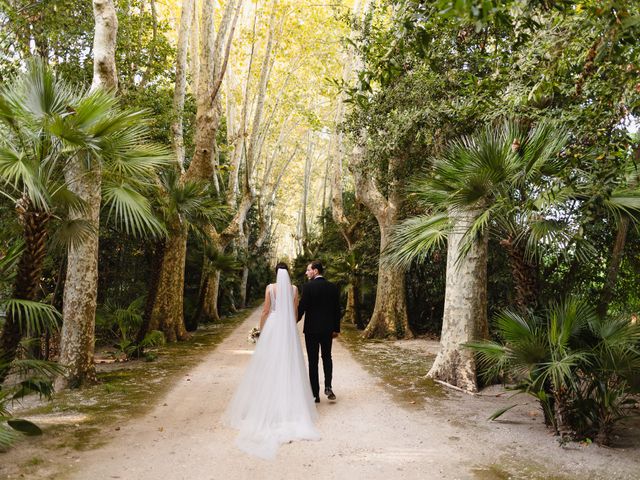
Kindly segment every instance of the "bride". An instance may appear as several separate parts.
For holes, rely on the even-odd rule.
[[[275,457],[279,445],[294,440],[317,440],[321,437],[314,424],[317,414],[305,366],[296,324],[297,287],[291,285],[287,264],[279,263],[276,267],[277,283],[268,285],[265,294],[265,306],[260,323],[261,333],[248,368],[224,415],[225,423],[239,430],[236,445],[249,454],[269,459]]]

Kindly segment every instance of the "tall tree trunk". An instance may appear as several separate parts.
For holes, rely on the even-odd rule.
[[[218,301],[220,282],[220,270],[213,270],[208,273],[208,277],[203,295],[202,317],[207,321],[214,322],[219,322],[220,318],[218,310]]]
[[[181,224],[170,225],[170,234],[166,240],[158,281],[157,291],[150,317],[148,330],[159,330],[163,332],[167,341],[172,342],[185,339],[188,335],[184,323],[183,300],[186,242],[186,230]]]
[[[368,338],[409,338],[413,336],[408,325],[405,291],[405,279],[404,272],[400,269],[384,266],[380,263],[378,274],[376,299],[373,313],[369,323],[363,335]],[[403,200],[402,184],[399,178],[399,173],[403,160],[399,158],[392,159],[389,163],[389,172],[392,179],[387,185],[388,192],[387,197],[383,196],[376,185],[376,181],[371,174],[365,174],[359,170],[359,162],[363,159],[359,151],[352,156],[352,166],[356,182],[356,196],[375,216],[380,229],[380,253],[385,249],[390,239],[391,234],[398,221],[398,212]]]
[[[187,67],[187,57],[189,34],[190,27],[192,23],[194,6],[195,0],[185,0],[182,7],[180,27],[179,27],[177,51],[176,58],[176,76],[173,100],[174,119],[171,126],[172,142],[178,163],[182,171],[184,171],[184,160],[185,156],[183,134],[183,117],[186,87]]]
[[[164,259],[164,253],[166,248],[165,241],[163,240],[156,243],[152,253],[151,270],[145,308],[142,319],[142,323],[136,335],[136,344],[140,344],[150,330],[149,326],[150,324],[154,306],[157,298],[161,272]]]
[[[200,36],[200,19],[198,13],[197,4],[195,0],[190,0],[193,1],[189,46],[190,51],[189,64],[191,75],[191,91],[193,95],[195,95],[199,84],[200,66],[199,40]]]
[[[95,232],[89,238],[68,249],[67,271],[63,299],[63,324],[61,340],[60,364],[66,368],[65,376],[57,381],[57,388],[69,387],[74,388],[96,381],[93,358],[95,339],[95,315],[97,303],[98,268],[98,239],[101,193],[101,173],[99,164],[95,162],[91,171],[85,172],[80,160],[74,164],[69,164],[65,172],[65,180],[70,190],[84,200],[86,207],[84,212],[70,215],[72,219],[80,218],[89,222]]]
[[[215,148],[215,137],[219,126],[220,114],[218,93],[224,77],[236,24],[243,0],[231,0],[226,4],[220,28],[215,33],[213,4],[206,0],[202,4],[200,56],[200,70],[197,97],[197,106],[195,132],[195,148],[193,157],[188,169],[181,177],[181,181],[196,180],[212,181],[214,173],[213,155]],[[181,340],[187,336],[184,321],[184,297],[183,290],[187,243],[187,228],[177,227],[171,231],[166,243],[165,259],[162,266],[157,304],[154,305],[150,328],[163,331],[168,341]]]
[[[465,257],[461,255],[463,237],[478,213],[471,211],[450,211],[450,217],[454,224],[448,238],[445,300],[442,331],[440,343],[441,348],[428,374],[430,378],[441,380],[469,391],[477,391],[476,363],[473,352],[461,344],[488,337],[487,306],[487,253],[488,245],[487,238],[477,239]]]
[[[360,306],[360,297],[359,280],[357,277],[353,276],[347,289],[347,297],[345,311],[342,320],[343,322],[355,325],[359,329],[366,328],[363,324]]]
[[[607,274],[605,282],[600,298],[597,310],[598,314],[602,316],[606,315],[610,303],[613,298],[616,283],[623,252],[625,247],[628,230],[630,223],[630,218],[625,215],[619,220],[616,236],[607,268]]]
[[[50,215],[46,212],[35,211],[31,209],[31,204],[27,199],[23,199],[18,202],[17,207],[23,230],[23,235],[25,246],[20,258],[13,290],[12,298],[24,300],[36,300],[38,290],[43,269],[46,252],[46,245]],[[5,322],[0,337],[0,385],[2,384],[10,370],[11,364],[15,358],[20,341],[24,333],[23,327],[10,310],[6,316]]]
[[[303,255],[307,255],[310,253],[307,251],[308,243],[308,227],[307,212],[309,193],[311,182],[313,144],[311,138],[311,133],[309,130],[308,135],[308,141],[307,152],[305,161],[302,196],[301,203],[301,208],[299,212],[298,227],[298,248]]]
[[[346,145],[344,133],[338,129],[334,132],[333,153],[331,160],[331,181],[330,196],[332,217],[347,244],[349,256],[354,252],[355,244],[354,232],[357,225],[356,221],[347,217],[344,210],[343,193],[343,183],[344,163],[351,164]],[[343,321],[354,324],[360,329],[364,328],[360,307],[359,298],[358,277],[354,276],[347,291],[347,302]],[[343,60],[342,79],[345,84],[350,85],[353,79],[354,73],[360,70],[362,62],[355,49],[349,46]],[[356,0],[353,5],[352,12],[354,18],[360,19],[369,12],[371,0]],[[344,122],[346,106],[346,94],[342,91],[338,98],[335,121],[337,127]]]
[[[118,84],[115,57],[116,42],[118,27],[118,22],[115,8],[113,0],[93,0],[93,7],[95,26],[93,49],[93,76],[91,90],[99,88],[104,88],[110,90],[117,90]]]
[[[93,162],[90,171],[86,172],[83,163],[77,158],[65,168],[65,180],[69,189],[85,202],[86,208],[84,212],[76,212],[71,215],[72,219],[82,219],[90,225],[95,233],[75,247],[71,247],[68,252],[67,269],[63,299],[63,326],[61,340],[60,362],[66,369],[66,375],[58,379],[56,383],[58,388],[79,386],[95,381],[95,368],[93,360],[95,337],[95,315],[97,304],[99,221],[101,199],[101,167],[99,162]],[[93,50],[94,60],[92,90],[100,88],[115,91],[118,85],[115,58],[115,52],[118,23],[113,0],[93,0],[95,28]]]
[[[248,266],[244,266],[243,269],[240,286],[240,290],[239,295],[240,295],[239,302],[239,308],[242,309],[246,308],[247,300],[247,294],[248,278],[249,270]]]
[[[372,316],[364,332],[365,338],[409,338],[413,336],[409,328],[405,294],[405,275],[402,269],[384,266],[381,262],[379,266],[376,294],[376,300]],[[379,220],[381,238],[380,243],[380,252],[384,250],[390,239],[391,231],[396,222],[395,215],[388,218],[380,217]]]

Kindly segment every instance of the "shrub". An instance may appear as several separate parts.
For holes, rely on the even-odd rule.
[[[599,317],[592,306],[579,299],[569,299],[561,303],[552,304],[540,317],[532,313],[522,314],[508,310],[497,315],[495,319],[499,341],[474,342],[466,345],[477,352],[480,373],[485,381],[501,380],[512,382],[511,389],[534,396],[539,402],[544,414],[545,423],[561,436],[577,439],[593,438],[599,444],[609,444],[614,424],[630,414],[631,397],[630,380],[640,366],[640,327],[625,318]],[[495,419],[514,406],[495,412],[491,418]]]

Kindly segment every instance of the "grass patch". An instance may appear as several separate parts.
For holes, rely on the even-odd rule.
[[[576,476],[570,476],[554,473],[549,473],[546,467],[537,464],[529,463],[520,463],[512,465],[504,465],[494,464],[472,469],[472,473],[476,480],[574,480]],[[594,479],[599,477],[588,477]]]
[[[446,398],[447,394],[442,387],[431,379],[425,377],[435,357],[430,355],[400,347],[392,340],[367,340],[362,337],[362,332],[357,330],[353,325],[346,324],[341,327],[341,338],[343,342],[358,361],[371,373],[382,381],[385,386],[392,394],[395,401],[402,406],[409,408],[422,408],[429,400]]]
[[[174,381],[199,362],[220,343],[254,311],[252,307],[236,314],[222,319],[219,323],[203,325],[186,341],[166,345],[153,351],[158,358],[150,363],[143,359],[114,364],[98,365],[98,384],[76,390],[69,390],[57,393],[52,401],[18,413],[22,418],[40,417],[44,434],[40,437],[24,438],[3,456],[0,468],[0,477],[8,473],[17,477],[28,474],[29,478],[58,478],[65,468],[60,464],[60,471],[52,473],[50,468],[45,476],[36,476],[36,464],[29,464],[29,458],[61,458],[74,452],[92,450],[108,442],[113,429],[126,422],[151,410],[156,404],[149,399],[158,399],[173,385]],[[15,467],[8,471],[3,467],[13,462]]]

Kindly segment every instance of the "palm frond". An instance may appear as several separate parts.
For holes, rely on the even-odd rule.
[[[118,184],[103,182],[103,192],[104,206],[109,210],[109,218],[113,218],[117,226],[123,230],[128,234],[132,234],[136,236],[162,236],[166,234],[166,229],[153,213],[149,201],[135,189],[126,183]]]
[[[156,330],[154,330],[147,333],[142,341],[139,346],[144,348],[155,347],[163,346],[166,342],[165,336],[163,332]]]
[[[43,397],[50,399],[54,392],[53,381],[49,378],[42,378],[32,377],[22,381],[16,386],[11,398],[15,401],[18,401],[27,396],[36,393],[42,398]]]
[[[67,218],[60,222],[53,235],[51,241],[54,248],[72,249],[77,248],[84,243],[97,234],[96,229],[90,221],[82,218],[69,219]]]
[[[461,245],[459,254],[456,260],[456,266],[459,267],[462,263],[463,259],[467,256],[473,247],[484,241],[489,231],[489,226],[494,212],[494,208],[490,207],[483,210],[472,212],[466,212],[466,215],[473,217],[470,224],[462,226],[463,234],[461,241]],[[453,229],[457,231],[458,227],[454,225]],[[450,214],[451,219],[454,215]]]
[[[77,94],[70,85],[56,77],[52,70],[42,60],[33,59],[29,64],[25,73],[19,75],[13,80],[14,86],[11,90],[15,93],[13,98],[35,119],[40,120],[57,115],[65,114],[69,106],[73,104],[77,98]]]
[[[66,370],[64,366],[54,362],[32,359],[15,359],[12,363],[12,369],[17,373],[19,377],[32,376],[46,378],[50,379],[63,374]]]
[[[492,415],[487,419],[492,421],[495,420],[510,410],[520,405],[521,404],[513,404],[506,407],[499,409],[492,414]]]
[[[222,252],[217,248],[210,244],[206,244],[204,249],[208,264],[207,268],[224,272],[233,272],[242,269],[242,264],[235,256],[226,254]]]
[[[605,207],[618,219],[624,215],[631,217],[636,224],[640,218],[640,191],[629,189],[616,189],[609,197],[604,200]]]
[[[570,298],[560,302],[553,302],[547,311],[549,339],[551,345],[555,348],[565,349],[568,345],[571,338],[577,336],[585,327],[591,323],[596,315],[595,311],[592,306],[582,299],[576,298]]]
[[[396,227],[388,245],[383,252],[382,261],[386,264],[406,268],[416,261],[421,262],[425,261],[432,250],[436,248],[443,248],[451,228],[450,218],[445,214],[419,216],[406,220]]]
[[[488,382],[492,382],[504,375],[511,356],[508,347],[492,341],[482,341],[478,342],[469,342],[462,345],[473,350],[476,355],[476,359],[481,378]]]
[[[24,152],[19,152],[7,146],[4,147],[0,146],[0,178],[4,184],[11,187],[13,192],[19,196],[22,191],[25,191],[29,198],[36,208],[43,210],[47,210],[49,205],[47,192],[40,181],[38,167]]]
[[[2,306],[7,313],[12,315],[19,323],[21,332],[26,335],[39,335],[47,331],[54,331],[58,329],[61,322],[61,315],[52,305],[48,305],[40,302],[27,300],[15,299],[10,299],[3,302]]]
[[[164,146],[151,144],[132,144],[129,149],[124,150],[118,155],[114,155],[107,161],[104,172],[105,176],[112,176],[127,179],[135,178],[141,181],[148,181],[154,178],[159,169],[170,164],[172,160],[171,155]]]
[[[576,352],[567,353],[549,361],[541,364],[540,375],[540,382],[544,383],[549,380],[557,391],[568,386],[575,388],[575,385],[578,380],[575,370],[578,366],[589,362],[589,356],[586,352],[574,351]]]
[[[16,442],[20,435],[13,429],[3,423],[4,418],[0,417],[0,451],[8,448]]]
[[[96,136],[96,126],[107,117],[110,117],[118,104],[118,99],[113,93],[102,89],[96,89],[84,96],[74,105],[73,114],[68,117],[68,124],[73,128],[84,131],[91,132],[91,136]]]
[[[519,152],[525,166],[524,170],[527,174],[522,178],[526,182],[533,181],[543,175],[548,175],[557,174],[563,166],[565,162],[560,155],[568,140],[568,135],[567,130],[553,122],[543,121],[534,126],[526,135],[523,142],[520,147]]]
[[[7,424],[12,428],[17,431],[25,435],[30,436],[36,436],[42,434],[42,430],[36,425],[28,420],[11,418],[11,419],[7,420]]]
[[[24,248],[24,241],[21,239],[15,241],[9,246],[0,259],[0,283],[8,283],[13,281],[16,273],[16,269]]]
[[[82,214],[86,212],[86,202],[76,194],[70,190],[66,184],[52,180],[49,183],[49,190],[51,193],[51,203],[59,210],[67,214],[71,211]]]
[[[506,342],[512,344],[516,344],[524,339],[536,336],[536,330],[539,325],[539,320],[532,316],[525,316],[518,312],[507,309],[498,313],[493,320],[502,339]]]

